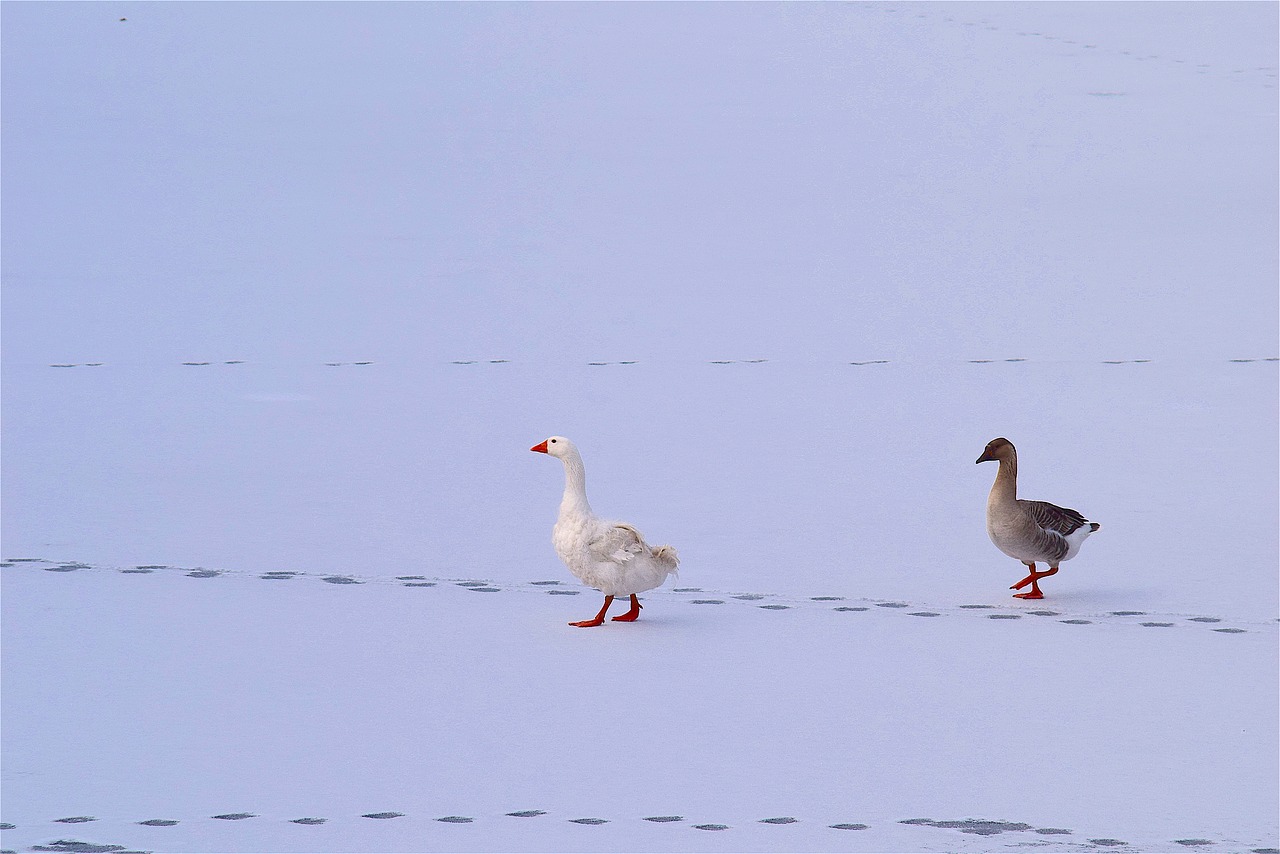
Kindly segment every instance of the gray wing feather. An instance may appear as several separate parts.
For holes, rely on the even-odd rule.
[[[1040,501],[1027,501],[1019,500],[1035,522],[1042,528],[1048,531],[1055,532],[1065,537],[1089,522],[1083,515],[1073,509],[1063,508],[1048,502]]]

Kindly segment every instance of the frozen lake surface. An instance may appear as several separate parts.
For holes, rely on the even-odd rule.
[[[0,547],[0,851],[1276,851],[1280,468],[1277,440],[1277,5],[1264,3],[418,4],[3,4],[3,543]],[[561,567],[549,544],[563,472],[529,446],[558,433],[582,448],[593,507],[679,549],[681,578],[647,595],[639,622],[572,630],[600,604]],[[1010,598],[1023,567],[990,544],[982,518],[995,467],[973,462],[996,435],[1018,445],[1020,495],[1075,508],[1103,526],[1030,603]]]
[[[5,568],[6,817],[10,847],[75,838],[151,850],[295,851],[549,850],[1022,850],[1029,843],[1052,850],[1177,850],[1179,840],[1201,840],[1194,849],[1236,851],[1273,846],[1270,809],[1275,779],[1275,695],[1248,687],[1275,667],[1276,625],[1232,616],[1083,610],[1057,603],[913,602],[861,598],[846,586],[797,597],[680,587],[650,594],[640,622],[571,631],[564,623],[596,609],[596,598],[552,571],[522,583],[456,578],[261,574],[23,563]]]
[[[543,395],[538,365],[322,366],[283,373],[250,365],[49,368],[16,388],[31,397],[9,415],[9,441],[59,463],[59,477],[6,477],[36,538],[6,534],[3,614],[5,842],[15,848],[75,839],[142,850],[965,850],[1169,850],[1185,839],[1198,851],[1273,848],[1277,761],[1274,360],[1211,365],[1142,363],[1064,366],[1089,393],[1072,398],[1097,438],[1083,449],[1053,393],[1064,364],[852,365],[727,364],[558,366],[571,385]],[[577,435],[614,435],[614,447],[585,448],[593,502],[682,549],[681,579],[647,595],[639,623],[570,630],[600,604],[561,567],[548,542],[562,480],[560,466],[528,451],[575,391],[601,404],[569,425]],[[1104,526],[1046,587],[1042,603],[1009,598],[1022,568],[987,542],[981,516],[994,467],[972,464],[996,422],[1040,442],[1022,449],[1023,491],[1080,507]],[[620,423],[613,414],[635,395],[664,395],[667,414],[644,425]],[[687,429],[684,413],[711,406],[735,429]],[[1030,390],[1035,419],[1000,403],[1013,377]],[[1124,427],[1145,412],[1172,413],[1138,436]],[[915,434],[919,459],[886,437]],[[414,426],[424,409],[439,414],[428,431]],[[894,408],[901,387],[914,389],[911,407]],[[1231,468],[1204,449],[1230,446]]]

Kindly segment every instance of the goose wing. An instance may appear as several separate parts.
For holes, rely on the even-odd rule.
[[[639,531],[631,525],[624,523],[604,523],[588,544],[589,551],[596,560],[610,562],[621,565],[631,560],[637,555],[647,551],[647,547]]]
[[[1023,505],[1034,522],[1046,531],[1053,532],[1065,537],[1088,523],[1087,519],[1077,511],[1042,501],[1023,501],[1018,502]]]

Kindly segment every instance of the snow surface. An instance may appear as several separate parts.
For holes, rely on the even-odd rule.
[[[1006,850],[1034,840],[1077,851],[1096,839],[1120,839],[1128,850],[1170,850],[1178,839],[1208,839],[1206,850],[1241,850],[1271,844],[1267,792],[1274,791],[1276,701],[1255,680],[1274,669],[1276,630],[1271,621],[1202,623],[1167,614],[1123,616],[1006,601],[996,608],[964,608],[952,602],[897,608],[882,600],[664,591],[649,594],[640,622],[571,631],[564,622],[596,610],[598,600],[546,564],[547,578],[469,588],[450,580],[308,575],[280,578],[91,566],[60,572],[56,564],[24,564],[4,569],[5,813],[8,845],[76,838],[162,850],[310,851],[393,850]],[[975,819],[1029,826],[986,836],[901,822],[921,818],[939,821]],[[93,817],[93,823],[58,825],[56,818]],[[165,828],[138,825],[153,818],[181,822]],[[645,822],[654,816],[682,816],[678,823]],[[325,818],[324,825],[295,825],[299,818]],[[786,826],[761,823],[768,818],[796,818]],[[364,815],[402,812],[393,822]],[[213,816],[252,813],[240,822]]]
[[[3,4],[4,402],[0,843],[9,851],[100,845],[161,851],[686,850],[729,851],[1254,850],[1279,847],[1277,312],[1276,4]],[[570,630],[600,604],[560,566],[548,543],[563,480],[559,465],[526,449],[554,433],[582,447],[593,506],[680,550],[681,579],[647,595],[639,623]],[[972,462],[997,434],[1019,445],[1021,495],[1076,508],[1103,527],[1031,603],[1009,598],[1022,569],[988,542],[981,518],[995,467]]]

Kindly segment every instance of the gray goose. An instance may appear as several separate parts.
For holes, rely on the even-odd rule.
[[[988,443],[976,463],[999,461],[999,468],[987,502],[986,525],[990,540],[1004,553],[1026,564],[1030,574],[1009,588],[1017,591],[1030,584],[1032,590],[1014,595],[1016,599],[1044,599],[1038,585],[1039,579],[1058,573],[1059,563],[1075,556],[1085,539],[1100,528],[1100,523],[1091,522],[1078,512],[1046,502],[1018,499],[1016,495],[1017,459],[1015,446],[1006,438],[997,438]],[[1036,570],[1036,562],[1048,563],[1050,569],[1042,573]]]

